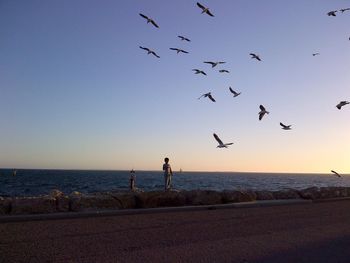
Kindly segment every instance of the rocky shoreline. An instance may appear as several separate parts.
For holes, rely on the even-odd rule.
[[[62,212],[76,212],[85,211],[129,209],[167,207],[209,205],[226,204],[244,202],[251,202],[259,200],[309,199],[313,200],[350,197],[350,187],[313,187],[301,190],[294,190],[292,189],[280,191],[253,191],[249,190],[231,191],[217,191],[203,190],[181,191],[173,191],[163,192],[159,191],[149,192],[109,192],[89,194],[83,194],[78,192],[74,192],[68,195],[58,190],[53,190],[49,195],[34,197],[0,197],[0,216],[31,214],[42,214]]]

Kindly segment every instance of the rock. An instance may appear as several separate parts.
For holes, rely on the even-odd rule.
[[[191,191],[185,192],[186,200],[186,204],[191,205],[209,205],[222,204],[222,198],[221,193],[215,191],[207,190],[195,190]]]
[[[311,200],[319,199],[320,197],[320,192],[318,187],[311,187],[299,191],[299,195],[304,199],[313,199]]]
[[[119,204],[119,208],[122,209],[129,209],[136,208],[136,203],[135,194],[133,193],[110,193],[111,197],[115,199]]]
[[[12,199],[11,210],[11,214],[17,215],[20,214],[35,214],[44,213],[42,214],[56,212],[56,201],[55,199],[48,196],[43,196],[45,197],[32,197],[14,198]]]
[[[257,196],[255,192],[246,190],[242,190],[240,191],[224,191],[221,193],[222,197],[222,202],[225,203],[247,202],[248,202],[256,200]]]
[[[80,193],[75,193],[73,192],[69,197],[69,210],[72,211],[86,211],[97,210],[102,209],[100,210],[111,209],[119,209],[121,206],[120,202],[111,196],[106,194],[84,195]]]
[[[336,198],[346,197],[348,196],[348,192],[347,188],[343,187],[321,187],[320,190],[320,197],[321,199]]]
[[[297,199],[301,198],[298,191],[291,189],[288,190],[276,191],[273,192],[274,199]]]
[[[256,196],[256,200],[274,200],[275,198],[272,192],[270,191],[257,191],[255,192]]]
[[[10,213],[11,207],[11,200],[10,198],[6,198],[0,197],[0,215],[5,215]]]
[[[136,200],[136,207],[139,208],[148,208],[163,207],[167,207],[184,206],[186,203],[186,199],[185,195],[181,192],[172,192],[174,191],[162,192],[157,191],[153,192],[148,192],[140,193],[135,196]]]

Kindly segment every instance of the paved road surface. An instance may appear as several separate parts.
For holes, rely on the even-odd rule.
[[[340,201],[323,203],[271,207],[213,210],[149,214],[55,220],[8,223],[0,223],[0,262],[60,262],[65,263],[74,262],[217,262],[255,263],[260,262],[272,263],[277,262],[309,263],[314,262],[350,262],[350,201]]]

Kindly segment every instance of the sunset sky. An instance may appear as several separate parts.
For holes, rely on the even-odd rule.
[[[350,173],[350,104],[339,110],[335,107],[341,100],[350,100],[350,11],[338,12],[336,17],[327,16],[328,11],[350,7],[350,2],[342,0],[264,0],[208,0],[199,2],[209,7],[215,18],[202,13],[195,1],[185,0],[130,0],[126,1],[104,0],[17,1],[0,0],[0,168],[117,169],[160,170],[164,157],[168,156],[174,170],[181,169],[195,171],[318,172],[327,173],[332,169],[342,173]],[[215,131],[224,142],[235,142],[227,149],[219,149],[213,135]],[[259,104],[264,105],[271,114],[258,121]],[[146,22],[138,13],[148,15],[160,25],[159,29]],[[159,60],[138,47],[147,46],[157,52]],[[199,95],[211,91],[216,104],[206,98],[198,100]],[[227,61],[213,69],[202,61]],[[279,122],[292,125],[292,131],[282,131]],[[170,47],[186,49],[190,54],[177,54]],[[194,75],[193,68],[203,69],[208,76]],[[243,94],[235,98],[228,91],[229,86]],[[261,62],[250,58],[250,52],[260,54]],[[179,41],[178,34],[190,38],[191,42]],[[228,69],[230,74],[218,73],[218,69]],[[318,51],[320,56],[311,56]]]

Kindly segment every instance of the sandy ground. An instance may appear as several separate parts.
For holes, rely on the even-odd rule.
[[[308,262],[350,262],[350,201],[333,202],[272,207],[195,211],[87,218],[23,222],[17,223],[0,223],[0,262],[65,262],[188,262],[267,262],[271,263],[276,262]]]

